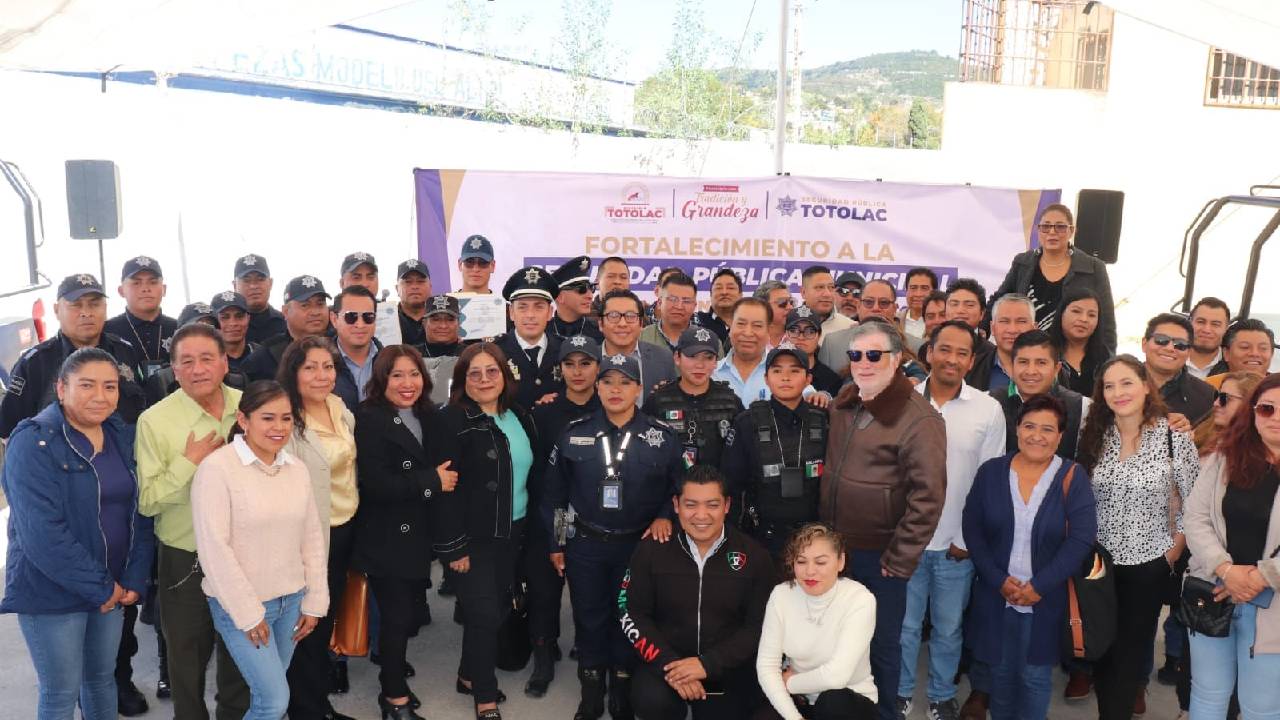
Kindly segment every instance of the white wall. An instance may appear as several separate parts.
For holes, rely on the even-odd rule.
[[[334,284],[341,256],[360,248],[377,255],[386,273],[414,252],[411,169],[415,167],[581,171],[706,176],[756,176],[773,174],[773,150],[767,143],[693,143],[571,134],[398,113],[113,83],[103,95],[97,81],[0,71],[0,157],[19,163],[43,195],[49,240],[40,265],[55,281],[68,273],[97,269],[96,247],[67,238],[63,161],[70,158],[111,158],[121,166],[126,234],[107,246],[108,284],[114,284],[123,259],[141,251],[157,256],[168,273],[172,314],[189,296],[206,300],[229,283],[233,258],[249,251],[266,254],[278,279],[311,272]],[[1176,266],[1183,230],[1206,199],[1280,178],[1280,112],[1206,108],[1201,103],[1208,48],[1117,16],[1110,90],[1104,93],[954,83],[947,86],[942,151],[920,151],[790,145],[786,169],[798,175],[1021,187],[1062,187],[1069,203],[1082,186],[1126,191],[1126,211],[1119,263],[1111,269],[1122,334],[1137,335],[1145,318],[1168,307],[1182,292]],[[1217,234],[1208,259],[1220,258],[1214,290],[1236,305],[1243,259],[1232,260],[1227,236],[1248,224],[1250,240],[1263,223],[1256,214],[1238,213]],[[180,210],[191,273],[189,289],[180,280],[176,234]],[[1280,289],[1267,286],[1255,309],[1280,309]],[[1263,264],[1274,275],[1280,250],[1273,249]]]

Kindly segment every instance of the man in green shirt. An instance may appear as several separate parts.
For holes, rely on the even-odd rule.
[[[144,412],[138,420],[136,449],[140,512],[155,518],[155,531],[159,544],[157,577],[161,624],[167,648],[174,718],[206,720],[209,716],[204,703],[206,670],[217,636],[201,585],[203,574],[198,564],[190,498],[191,484],[198,464],[223,444],[235,420],[241,392],[222,384],[228,370],[225,346],[218,331],[200,322],[180,327],[171,343],[172,365],[179,389]],[[230,655],[219,640],[217,675],[217,720],[229,720],[245,716],[250,700],[249,690]]]

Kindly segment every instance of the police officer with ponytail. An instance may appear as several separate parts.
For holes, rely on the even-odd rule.
[[[727,382],[711,380],[720,352],[720,343],[714,332],[706,328],[691,326],[681,333],[674,356],[675,364],[679,373],[679,381],[665,384],[649,396],[642,409],[645,414],[662,421],[675,430],[683,449],[685,467],[689,468],[696,464],[719,466],[724,443],[734,419],[744,410],[740,400]]]
[[[780,565],[783,550],[794,529],[818,519],[819,493],[828,434],[827,412],[802,401],[802,392],[811,379],[806,353],[786,342],[769,352],[766,361],[766,383],[771,393],[770,400],[757,400],[737,416],[727,436],[721,465],[724,475],[737,483],[734,501],[740,508],[740,525],[769,551],[776,564]]]

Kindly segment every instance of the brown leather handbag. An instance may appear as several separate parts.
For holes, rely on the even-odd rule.
[[[367,577],[362,573],[348,569],[346,587],[334,614],[334,624],[330,642],[330,649],[337,654],[350,657],[367,655],[369,651],[369,629],[368,586]]]

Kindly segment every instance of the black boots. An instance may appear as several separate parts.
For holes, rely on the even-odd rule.
[[[603,715],[605,708],[605,670],[601,668],[589,668],[579,667],[578,676],[581,686],[581,699],[573,720],[597,720]]]
[[[539,699],[545,695],[551,682],[554,678],[554,667],[555,659],[553,651],[555,644],[552,640],[536,639],[533,646],[533,656],[534,664],[532,672],[524,689],[526,696]]]
[[[631,676],[629,672],[624,670],[613,670],[610,676],[608,691],[608,709],[612,720],[634,720],[630,695],[631,681]]]
[[[380,694],[378,700],[382,720],[426,720],[415,712],[411,701],[402,705],[394,705],[389,702],[386,697]]]

